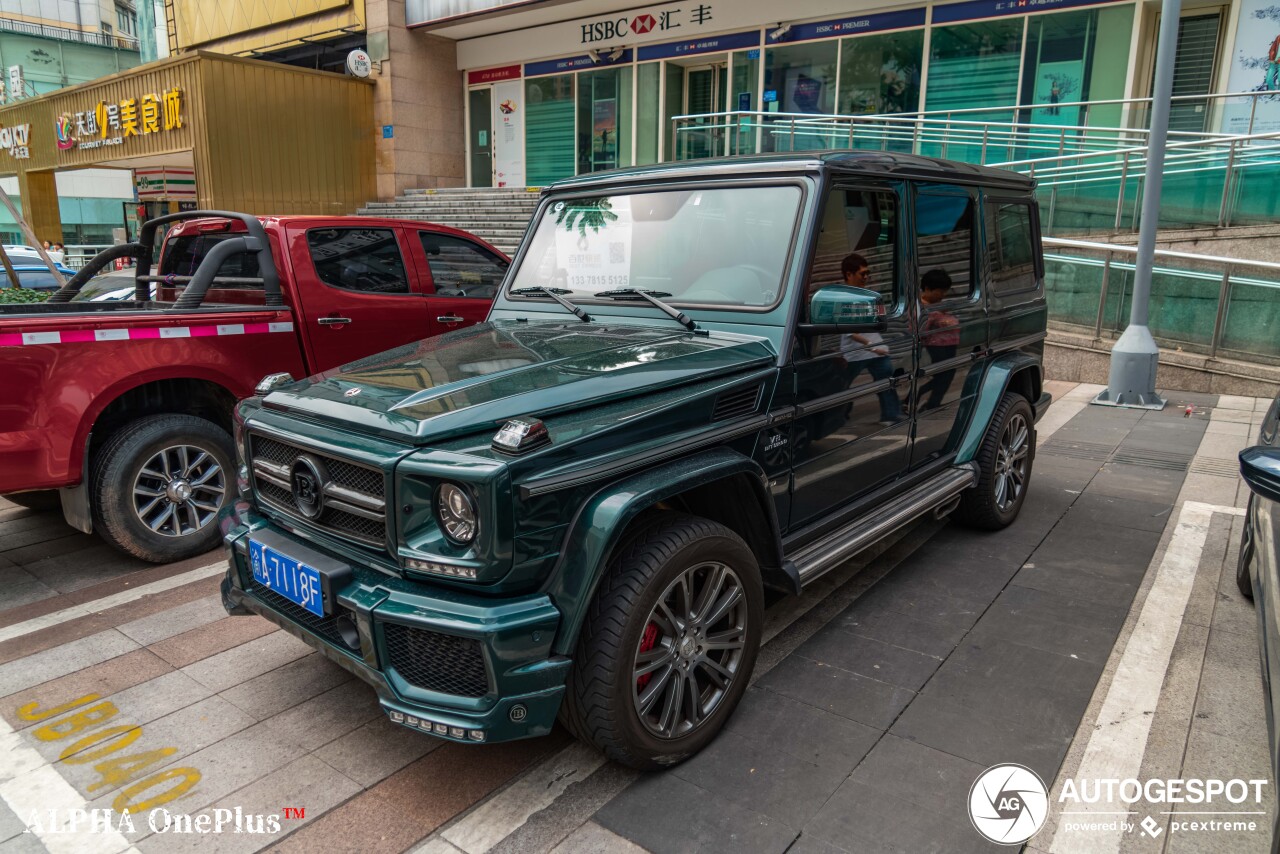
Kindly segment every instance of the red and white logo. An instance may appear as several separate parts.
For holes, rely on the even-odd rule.
[[[650,14],[646,13],[635,17],[631,23],[631,29],[634,34],[647,34],[653,29],[657,22],[655,18]]]

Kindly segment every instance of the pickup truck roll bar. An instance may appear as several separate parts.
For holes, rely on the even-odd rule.
[[[261,222],[255,216],[235,212],[208,210],[176,212],[149,220],[142,225],[137,242],[110,247],[97,255],[50,297],[48,302],[69,302],[89,279],[117,258],[134,257],[137,261],[135,296],[137,303],[150,301],[151,283],[158,281],[179,284],[179,279],[187,281],[185,289],[171,310],[184,311],[199,307],[210,285],[225,282],[234,284],[261,283],[265,293],[264,304],[268,307],[281,307],[285,305],[274,260],[266,234]],[[209,250],[191,277],[159,277],[150,275],[156,231],[161,225],[171,222],[200,218],[217,218],[241,221],[249,233],[221,241]],[[241,252],[254,252],[257,258],[260,277],[251,279],[242,277],[218,278],[215,273],[227,258]]]

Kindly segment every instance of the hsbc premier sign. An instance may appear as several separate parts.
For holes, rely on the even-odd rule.
[[[607,43],[620,41],[630,36],[651,36],[655,34],[669,35],[678,39],[687,32],[699,32],[713,27],[715,23],[713,4],[708,3],[691,3],[682,5],[670,4],[587,21],[581,24],[581,44]]]

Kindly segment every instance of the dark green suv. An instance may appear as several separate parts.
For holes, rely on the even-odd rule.
[[[743,695],[760,646],[766,590],[793,594],[886,534],[927,512],[993,530],[1013,522],[1027,494],[1035,446],[1035,422],[1049,404],[1040,369],[1047,316],[1034,182],[1009,172],[906,155],[843,153],[746,158],[641,168],[563,182],[547,189],[487,323],[403,347],[299,382],[270,377],[236,412],[241,497],[220,520],[231,559],[222,594],[230,613],[260,613],[373,685],[391,720],[450,740],[486,743],[546,734],[559,719],[614,760],[645,769],[677,763],[710,742]]]

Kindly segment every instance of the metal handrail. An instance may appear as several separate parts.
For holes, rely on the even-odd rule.
[[[5,18],[0,18],[0,29],[55,39],[129,50],[138,50],[139,41],[137,37],[124,34],[85,31],[69,27],[59,27]]]
[[[1221,346],[1236,270],[1242,268],[1271,271],[1280,274],[1280,263],[1231,258],[1167,250],[1155,249],[1155,258],[1190,262],[1207,267],[1222,267],[1214,324],[1208,349],[1208,358],[1215,358]],[[1047,248],[1075,249],[1100,253],[1104,255],[1094,330],[1094,338],[1101,338],[1109,287],[1110,272],[1118,255],[1136,257],[1138,250],[1135,246],[1058,238],[1042,237],[1042,245]],[[1250,285],[1280,288],[1280,282],[1247,281]],[[1208,271],[1172,271],[1191,276],[1212,274]]]

